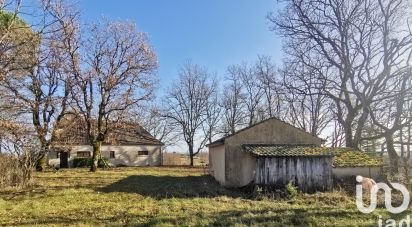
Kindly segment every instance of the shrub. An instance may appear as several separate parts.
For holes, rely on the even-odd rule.
[[[285,190],[286,194],[289,199],[293,199],[297,197],[299,193],[297,187],[295,187],[290,181],[286,186]]]
[[[77,157],[73,159],[73,167],[77,168],[82,167],[90,167],[92,164],[92,158],[89,158]],[[105,167],[104,161],[106,163],[108,163],[108,158],[104,157],[102,157],[98,162],[98,167],[101,168]]]
[[[2,188],[13,187],[23,187],[28,186],[31,182],[31,173],[32,169],[30,167],[26,168],[22,168],[21,163],[20,163],[18,158],[12,155],[2,154],[0,154],[0,189]]]
[[[254,189],[253,194],[252,194],[254,198],[259,200],[263,198],[264,196],[264,192],[262,187],[258,186],[257,185]]]

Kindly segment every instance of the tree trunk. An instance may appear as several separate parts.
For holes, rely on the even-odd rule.
[[[192,166],[193,168],[194,164],[194,159],[193,155],[194,157],[193,152],[193,145],[189,145],[189,150],[190,162],[190,166]]]
[[[20,185],[24,187],[28,185],[31,180],[31,171],[32,171],[30,167],[24,167],[22,168],[23,172],[22,170],[23,174],[23,180],[21,184],[23,185]]]
[[[392,135],[386,135],[385,138],[387,147],[387,151],[389,156],[390,162],[390,168],[391,174],[395,174],[398,173],[399,169],[398,168],[398,155],[394,146],[394,143]]]
[[[230,126],[230,131],[229,136],[231,134],[235,134],[236,130],[235,128],[235,124],[233,122]]]
[[[194,158],[193,154],[191,155],[190,156],[190,166],[193,167],[194,165]]]
[[[101,141],[98,141],[93,144],[93,150],[92,161],[90,171],[92,172],[96,172],[98,167],[98,163],[100,155]]]
[[[352,131],[351,127],[344,127],[345,135],[345,143],[346,147],[355,148],[357,149],[358,147],[358,145],[353,143],[355,142],[354,141],[352,137]]]
[[[40,149],[41,151],[37,160],[36,161],[36,170],[40,172],[44,171],[47,167],[47,161],[49,150],[47,145],[42,145]]]
[[[36,170],[40,172],[44,171],[47,167],[47,160],[48,152],[42,152],[39,157],[36,164]]]

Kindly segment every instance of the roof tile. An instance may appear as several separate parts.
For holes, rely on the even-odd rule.
[[[313,145],[297,145],[255,144],[246,144],[242,146],[244,151],[258,157],[303,157],[326,156],[333,156],[333,167],[364,167],[366,166],[371,167],[382,166],[382,159],[375,154],[368,153],[364,152],[351,148],[339,148],[321,147],[317,147]]]

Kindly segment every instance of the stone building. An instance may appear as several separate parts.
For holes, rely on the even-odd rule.
[[[161,150],[163,143],[155,138],[139,124],[130,122],[122,122],[117,124],[115,128],[111,131],[101,146],[101,153],[102,157],[107,159],[110,166],[158,166],[162,164],[162,157]],[[56,166],[64,168],[74,167],[74,159],[79,158],[91,158],[93,149],[90,145],[84,129],[84,124],[81,124],[78,119],[69,119],[64,122],[64,126],[57,130],[57,138],[55,142],[53,151],[48,154],[48,164],[52,166]]]
[[[349,148],[333,148],[321,147],[323,140],[276,118],[270,118],[220,139],[208,145],[209,151],[209,172],[219,183],[227,187],[242,187],[252,183],[259,185],[281,186],[291,182],[305,192],[324,191],[331,189],[333,182],[333,178],[340,178],[359,175],[376,177],[380,175],[381,159],[360,151]]]

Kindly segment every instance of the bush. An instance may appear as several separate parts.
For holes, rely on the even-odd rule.
[[[73,167],[77,168],[82,167],[91,167],[92,163],[92,158],[87,158],[77,157],[73,159]],[[98,162],[98,167],[101,168],[105,167],[104,161],[106,163],[108,163],[108,158],[104,157],[102,157]]]
[[[253,194],[252,194],[254,198],[259,200],[263,199],[265,194],[264,195],[264,191],[262,187],[258,186],[257,185],[254,189]]]
[[[286,194],[289,199],[293,199],[297,197],[299,193],[297,188],[290,182],[286,185],[286,186],[285,190]]]
[[[30,167],[26,168],[22,168],[18,158],[12,155],[2,154],[0,154],[0,189],[10,187],[23,187],[27,186],[32,183],[31,182],[31,173],[32,169]]]

